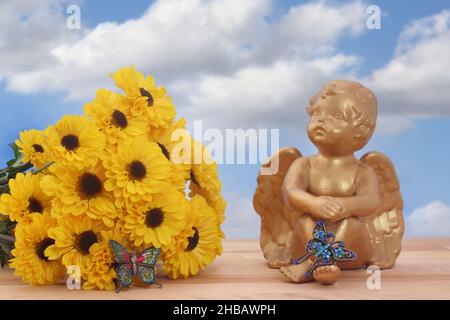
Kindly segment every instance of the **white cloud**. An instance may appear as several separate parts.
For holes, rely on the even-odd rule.
[[[33,68],[7,75],[9,88],[20,92],[49,91],[59,90],[67,92],[69,98],[82,100],[92,97],[96,86],[111,84],[107,77],[109,73],[122,66],[134,64],[141,70],[154,74],[158,80],[169,83],[174,79],[191,78],[196,75],[209,72],[224,73],[234,69],[247,59],[247,49],[243,48],[247,41],[258,36],[254,33],[264,28],[264,17],[269,7],[267,0],[231,1],[168,0],[154,2],[142,17],[126,21],[120,24],[110,22],[101,24],[77,41],[62,43],[51,48],[50,54],[55,63],[41,68],[38,63]]]
[[[434,201],[424,207],[419,208],[413,211],[410,215],[406,217],[406,235],[410,237],[450,237],[450,206],[440,201]]]
[[[9,83],[13,78],[14,74],[31,72],[37,68],[44,69],[53,65],[57,62],[51,53],[52,49],[66,42],[75,40],[80,34],[79,32],[71,33],[67,32],[64,16],[62,14],[64,11],[64,4],[69,0],[44,0],[40,1],[26,0],[17,1],[11,0],[3,0],[0,4],[0,50],[2,54],[0,61],[0,77],[6,78]],[[70,1],[76,3],[79,1]]]
[[[379,131],[394,133],[411,128],[416,117],[450,115],[450,93],[447,89],[450,85],[450,10],[412,22],[406,26],[399,38],[395,55],[389,63],[365,77],[358,76],[357,68],[364,60],[350,53],[344,54],[337,49],[342,38],[359,36],[365,32],[366,4],[361,0],[340,3],[332,1],[308,2],[294,6],[279,16],[275,15],[277,3],[270,0],[175,0],[155,1],[142,16],[120,23],[108,22],[97,25],[94,29],[75,32],[65,29],[64,5],[68,0],[46,0],[37,4],[30,0],[17,2],[5,1],[0,4],[0,46],[2,53],[0,64],[0,77],[10,90],[23,93],[63,91],[68,98],[83,102],[91,99],[97,87],[113,87],[108,74],[123,66],[133,64],[143,72],[153,74],[159,83],[165,84],[177,104],[180,115],[205,121],[207,126],[250,127],[266,126],[294,128],[306,120],[305,106],[309,97],[326,81],[337,78],[358,79],[377,93],[380,108]]]
[[[450,38],[450,10],[445,10],[435,15],[414,21],[405,27],[399,38],[395,54],[391,61],[382,68],[374,72],[369,78],[364,80],[369,87],[373,88],[378,96],[379,103],[383,112],[390,114],[402,114],[412,116],[437,116],[441,115],[450,116],[450,93],[448,89],[450,85]]]
[[[223,227],[224,232],[227,239],[258,239],[260,230],[260,219],[254,210],[252,202],[252,199],[242,197],[237,194],[232,194],[226,198],[228,203],[227,205],[226,220]]]
[[[408,116],[404,115],[392,114],[387,114],[383,113],[378,116],[375,134],[382,135],[396,134],[412,128],[414,127],[414,121],[413,117]]]
[[[321,67],[316,60],[307,61],[299,60],[279,60],[268,66],[252,66],[244,67],[232,75],[227,76],[211,75],[202,77],[196,82],[185,82],[174,88],[177,93],[186,97],[186,110],[190,118],[206,120],[210,124],[222,127],[257,127],[269,124],[276,127],[281,125],[294,126],[306,118],[306,102],[313,93],[325,82],[337,74],[346,73],[348,67],[352,67],[358,63],[358,58],[351,56],[336,55],[332,57],[321,59],[326,61],[325,67]]]
[[[303,4],[293,7],[279,18],[268,22],[267,17],[275,14],[270,0],[216,0],[212,1],[188,0],[168,0],[154,2],[142,16],[122,23],[102,23],[79,39],[52,42],[46,49],[50,63],[42,65],[35,60],[30,67],[0,73],[5,77],[9,90],[26,93],[40,91],[65,91],[68,98],[84,101],[91,98],[99,86],[111,87],[111,80],[106,76],[119,67],[134,64],[142,71],[153,74],[159,82],[168,86],[183,115],[207,118],[214,124],[230,124],[251,126],[257,111],[264,111],[255,119],[261,121],[276,116],[288,119],[304,117],[305,100],[327,79],[347,75],[347,71],[361,61],[356,57],[335,52],[335,45],[343,36],[359,34],[364,31],[365,7],[360,0],[340,5],[327,1]],[[8,39],[9,44],[13,51],[15,43],[14,39]],[[300,103],[301,112],[297,110]]]
[[[289,11],[288,14],[281,19],[280,28],[280,32],[287,41],[292,42],[296,42],[300,47],[303,41],[309,44],[314,43],[319,46],[326,44],[331,45],[337,42],[341,36],[348,33],[355,35],[362,33],[365,27],[365,18],[364,8],[360,2],[352,2],[338,6],[332,6],[330,2],[320,1],[292,7]]]

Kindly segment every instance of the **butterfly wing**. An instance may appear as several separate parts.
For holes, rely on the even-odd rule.
[[[131,264],[131,256],[129,252],[119,243],[113,240],[109,240],[109,243],[112,250],[115,258],[115,262],[119,264]]]
[[[132,264],[121,264],[116,267],[116,271],[118,278],[119,283],[121,288],[126,288],[130,287],[133,282],[133,271]]]
[[[317,240],[319,240],[323,242],[329,242],[334,240],[334,234],[330,232],[327,232],[326,227],[324,221],[320,220],[317,220],[313,232],[313,238]]]
[[[319,243],[318,241],[314,239],[310,239],[307,244],[306,248],[306,252],[311,253],[315,253],[316,251],[317,244]]]
[[[137,274],[139,278],[143,281],[146,286],[147,286],[151,285],[155,283],[155,272],[154,267],[150,267],[146,265],[144,265],[138,264],[137,269]]]
[[[155,270],[154,268],[157,262],[160,252],[160,248],[147,248],[136,258],[137,268],[137,276],[143,281],[145,285],[149,286],[155,283]]]
[[[146,265],[150,267],[154,267],[156,264],[160,253],[160,249],[158,248],[147,248],[137,257],[136,261],[138,264],[142,264]]]
[[[357,258],[357,254],[349,249],[345,248],[343,243],[339,241],[334,243],[331,249],[332,254],[335,260],[340,262],[351,261],[356,259]]]

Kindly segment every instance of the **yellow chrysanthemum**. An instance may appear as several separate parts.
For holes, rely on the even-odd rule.
[[[68,216],[63,219],[58,219],[58,226],[50,229],[48,233],[49,237],[55,240],[54,244],[50,246],[45,250],[45,254],[51,260],[62,258],[63,265],[67,266],[75,265],[80,268],[82,274],[93,258],[91,250],[95,249],[95,245],[103,241],[101,231],[110,230],[99,220],[94,220],[84,216]]]
[[[185,128],[186,121],[182,118],[175,122],[167,129],[152,130],[149,134],[150,140],[156,141],[160,147],[162,152],[168,160],[169,159],[174,165],[175,175],[173,180],[174,184],[178,189],[183,190],[185,189],[186,183],[190,176],[191,168],[191,156],[189,152],[190,144],[192,139],[189,133]]]
[[[24,282],[37,285],[53,284],[65,276],[65,269],[59,260],[49,260],[44,253],[47,248],[55,242],[48,235],[48,230],[57,224],[55,219],[48,214],[42,214],[34,213],[30,215],[31,223],[27,224],[19,223],[16,227],[15,235],[16,239],[15,243],[15,247],[11,252],[14,258],[11,260],[10,267],[15,269],[15,275],[20,276]]]
[[[138,137],[146,134],[148,130],[148,125],[146,120],[141,117],[134,117],[131,113],[124,97],[117,93],[111,92],[105,89],[98,89],[95,99],[91,102],[86,104],[84,108],[85,113],[92,118],[94,122],[104,133],[106,137],[108,145],[116,146],[120,141],[128,137]]]
[[[114,81],[117,86],[123,90],[128,100],[133,115],[139,116],[144,115],[148,120],[151,127],[156,128],[162,127],[167,128],[176,116],[175,107],[170,98],[166,93],[164,87],[156,87],[154,79],[150,76],[144,77],[142,73],[136,71],[133,65],[132,67],[125,67],[119,70],[112,75]]]
[[[218,176],[218,168],[207,148],[197,141],[193,141],[192,162],[192,168],[189,187],[191,191],[189,196],[202,195],[208,203],[215,211],[218,217],[219,224],[223,223],[225,219],[226,202],[221,195],[221,183]]]
[[[35,175],[30,172],[24,173],[18,173],[14,179],[9,180],[10,194],[2,194],[0,200],[0,212],[9,215],[10,221],[25,222],[31,222],[30,217],[31,213],[45,213],[50,211],[51,205],[51,197],[47,196],[42,190],[40,186],[40,182],[42,175]]]
[[[109,231],[101,231],[102,238],[102,242],[92,246],[90,252],[92,256],[91,260],[87,265],[83,277],[85,281],[83,285],[83,289],[88,290],[96,289],[105,290],[115,290],[115,285],[114,280],[118,277],[114,269],[114,265],[115,261],[113,252],[109,244],[109,240],[114,240],[124,245],[120,229],[116,227]]]
[[[164,272],[171,278],[175,279],[180,278],[186,278],[195,275],[202,270],[213,261],[216,256],[219,236],[219,231],[216,214],[203,198],[199,196],[194,196],[190,203],[191,208],[188,214],[188,222],[184,230],[169,249],[163,251],[164,262],[163,267]]]
[[[105,190],[114,191],[115,203],[118,208],[126,207],[129,208],[147,203],[152,199],[151,194],[160,193],[170,187],[173,174],[173,166],[161,152],[160,148],[155,142],[150,142],[144,138],[135,138],[137,139],[123,141],[118,147],[117,153],[108,155],[103,161],[106,172]]]
[[[187,201],[183,193],[175,189],[171,189],[161,194],[154,195],[153,199],[146,207],[142,207],[138,209],[129,209],[127,214],[124,218],[125,222],[123,231],[129,235],[131,241],[134,241],[134,245],[138,247],[144,244],[146,246],[152,246],[160,248],[170,245],[174,237],[180,233],[186,222],[186,217],[189,206]]]
[[[73,215],[77,216],[85,214],[92,219],[102,219],[105,225],[112,227],[117,216],[117,212],[112,194],[104,189],[105,178],[104,170],[99,162],[96,167],[88,167],[81,170],[77,170],[57,165],[50,167],[52,175],[48,175],[42,178],[41,182],[41,186],[44,192],[53,197],[51,212],[54,217],[59,218],[63,218],[69,215]]]
[[[20,133],[20,139],[16,140],[16,144],[19,148],[20,152],[22,153],[24,162],[31,162],[36,168],[40,168],[48,162],[50,161],[50,156],[47,144],[45,132],[33,129],[31,129]]]
[[[73,167],[80,169],[89,166],[95,166],[105,147],[105,135],[90,121],[86,117],[77,115],[75,116],[69,116],[65,115],[55,126],[48,127],[48,140],[52,155],[52,159],[58,163],[66,167]]]

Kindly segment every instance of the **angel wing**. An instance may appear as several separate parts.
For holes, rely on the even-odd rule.
[[[255,210],[261,217],[261,222],[260,243],[264,256],[268,262],[269,267],[274,268],[279,268],[292,263],[292,254],[291,250],[292,232],[295,216],[298,217],[292,209],[288,208],[284,202],[281,187],[286,173],[292,163],[297,159],[302,156],[299,150],[293,147],[286,147],[279,150],[275,153],[263,164],[257,179],[257,187],[254,195],[253,202]],[[274,168],[278,169],[271,175],[267,175],[268,168]]]
[[[399,183],[394,166],[387,156],[378,152],[369,152],[362,157],[361,161],[374,169],[377,175],[379,183],[381,195],[381,204],[378,210],[371,215],[363,218],[364,223],[370,236],[371,250],[371,256],[368,265],[373,264],[378,266],[382,269],[392,268],[395,264],[397,258],[401,250],[401,240],[404,233],[403,204]]]

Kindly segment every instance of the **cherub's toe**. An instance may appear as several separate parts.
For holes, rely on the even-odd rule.
[[[290,274],[289,268],[287,267],[281,267],[280,270],[281,273],[287,276]]]
[[[291,261],[285,260],[281,260],[277,259],[269,262],[269,267],[272,268],[276,269],[288,266],[291,264]]]
[[[293,282],[297,283],[306,282],[313,280],[313,279],[310,275],[306,275],[305,272],[305,266],[301,265],[292,265],[288,267],[284,267],[280,268],[280,272],[282,273]]]

